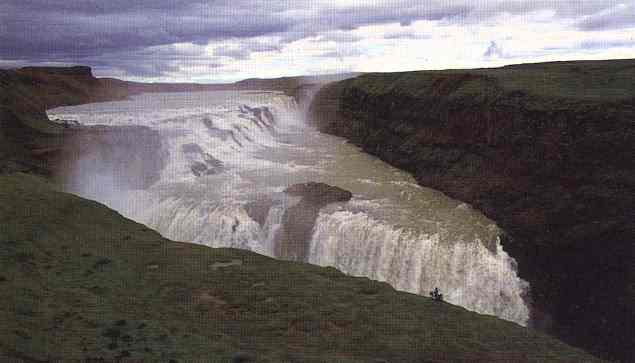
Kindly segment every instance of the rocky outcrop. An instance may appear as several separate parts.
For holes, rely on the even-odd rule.
[[[534,304],[533,323],[570,343],[587,349],[601,356],[626,360],[635,355],[632,332],[635,321],[631,303],[635,300],[634,232],[635,178],[635,127],[635,60],[601,62],[578,62],[526,65],[480,70],[371,74],[327,86],[318,93],[311,107],[312,120],[322,131],[345,137],[365,150],[400,168],[411,172],[422,185],[440,190],[453,197],[470,203],[494,220],[508,233],[503,246],[518,262],[520,276],[531,283]]]
[[[260,198],[253,201],[247,203],[243,206],[248,216],[253,220],[259,223],[262,228],[265,224],[270,210],[274,205],[274,201],[269,197],[264,196]]]
[[[341,188],[323,183],[311,182],[298,184],[288,187],[285,191],[288,195],[300,197],[302,198],[302,202],[310,204],[320,208],[328,204],[338,202],[344,202],[349,201],[352,197],[352,193]]]
[[[275,256],[287,260],[302,261],[307,260],[311,234],[321,208],[332,203],[349,201],[352,197],[352,193],[338,187],[322,183],[309,182],[307,183],[292,185],[284,191],[289,195],[302,198],[298,203],[288,208],[282,218],[282,225],[276,240],[276,247]]]
[[[195,176],[211,175],[219,173],[223,170],[224,166],[221,160],[217,159],[210,154],[205,152],[198,144],[192,143],[182,145],[181,149],[191,163],[190,168],[192,172]]]

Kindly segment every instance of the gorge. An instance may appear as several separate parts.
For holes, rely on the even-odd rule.
[[[302,110],[293,99],[281,93],[228,91],[168,93],[138,95],[129,100],[59,108],[47,111],[52,119],[74,120],[82,125],[99,125],[149,128],[158,134],[160,143],[136,143],[116,133],[107,145],[117,145],[117,152],[91,140],[83,141],[79,153],[61,161],[60,179],[65,180],[67,190],[105,204],[134,220],[145,224],[171,239],[221,247],[243,248],[274,257],[335,267],[346,273],[386,281],[397,289],[425,295],[437,286],[444,291],[447,301],[481,313],[491,314],[526,326],[529,312],[529,285],[516,277],[516,263],[501,249],[497,226],[466,205],[450,199],[435,191],[419,187],[409,175],[366,155],[340,139],[326,135],[306,126]],[[126,181],[144,179],[138,172],[156,166],[157,178],[145,188]],[[298,183],[319,182],[343,188],[339,193],[353,192],[349,196],[337,197],[337,191],[326,190],[311,197],[320,185]],[[263,215],[259,223],[249,215],[254,212]],[[145,156],[142,169],[134,161]]]
[[[521,66],[496,70],[483,70],[364,75],[324,86],[307,110],[303,96],[313,94],[315,80],[297,79],[257,83],[260,90],[245,90],[251,86],[209,86],[173,85],[166,88],[95,79],[84,67],[67,71],[32,69],[0,73],[2,84],[1,173],[24,172],[45,176],[68,191],[101,202],[169,238],[215,247],[247,249],[265,255],[335,267],[348,274],[386,281],[397,289],[425,295],[438,286],[449,302],[479,312],[541,329],[603,357],[628,359],[630,342],[632,288],[632,217],[632,164],[632,85],[633,65],[630,60],[603,63]],[[323,184],[340,187],[331,203],[311,206],[311,189]],[[236,266],[252,260],[246,252],[228,252],[232,257],[215,262],[213,266]],[[522,75],[533,72],[553,80],[552,89],[536,87]],[[597,91],[576,96],[575,78],[592,79]],[[547,360],[541,351],[544,346],[512,357],[517,361]],[[549,355],[549,360],[592,361],[589,356],[573,358],[556,344],[559,355]],[[590,289],[601,286],[611,299],[598,299]],[[390,359],[407,362],[417,355],[393,354]],[[488,353],[479,356],[482,362],[506,357]],[[28,180],[23,183],[34,190],[47,190]],[[2,180],[13,191],[14,179]],[[553,99],[555,91],[570,98]],[[202,300],[217,299],[208,292]]]
[[[369,74],[330,85],[321,90],[312,106],[312,122],[319,130],[346,138],[366,151],[414,175],[419,184],[440,190],[452,197],[469,203],[497,222],[505,232],[501,246],[518,262],[520,277],[530,282],[533,302],[532,325],[550,332],[572,344],[584,347],[600,355],[629,361],[635,354],[633,340],[635,289],[633,207],[635,200],[634,129],[635,111],[635,62],[630,60],[528,64],[489,69],[409,72],[386,74]]]

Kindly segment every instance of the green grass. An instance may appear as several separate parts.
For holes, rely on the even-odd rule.
[[[549,99],[569,99],[581,101],[617,101],[635,98],[635,60],[614,60],[610,61],[587,61],[522,64],[499,68],[388,73],[375,73],[360,76],[347,82],[372,94],[382,94],[397,90],[413,97],[427,96],[432,90],[445,89],[456,96],[464,96],[481,97],[486,96],[495,97],[501,94],[520,91],[531,96]]]
[[[578,362],[593,361],[592,357],[545,335],[490,316],[479,315],[458,307],[394,290],[386,284],[344,275],[335,269],[275,260],[246,251],[211,248],[166,240],[157,233],[95,202],[57,191],[47,182],[32,175],[15,174],[0,177],[0,288],[3,294],[0,304],[0,360],[20,362],[60,361],[70,362],[96,358],[134,362],[228,362],[237,351],[250,353],[260,362],[371,362],[377,358],[390,362],[501,361],[555,361]]]

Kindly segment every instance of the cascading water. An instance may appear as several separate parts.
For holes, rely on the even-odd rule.
[[[347,273],[389,282],[397,289],[425,295],[436,286],[445,293],[446,300],[473,310],[496,315],[505,319],[526,324],[527,310],[522,306],[518,306],[518,288],[525,288],[525,283],[509,270],[514,261],[503,251],[499,241],[495,242],[493,252],[478,238],[471,241],[449,241],[443,230],[433,234],[422,234],[415,231],[393,227],[375,219],[362,212],[339,211],[332,213],[323,213],[318,220],[312,240],[309,262],[320,265],[334,266]]]
[[[123,170],[104,167],[80,158],[73,161],[77,166],[71,191],[102,202],[126,215],[155,229],[168,238],[213,246],[242,248],[275,257],[277,237],[284,221],[285,211],[298,200],[282,192],[289,185],[311,181],[324,182],[351,191],[354,196],[350,202],[333,204],[321,209],[314,226],[309,246],[308,262],[336,267],[347,273],[387,281],[398,289],[426,295],[433,287],[439,287],[448,301],[481,313],[491,314],[523,325],[527,324],[529,312],[525,299],[529,285],[517,277],[515,261],[501,248],[497,226],[477,211],[436,191],[418,186],[411,176],[368,155],[339,138],[322,134],[304,124],[302,113],[290,97],[274,92],[217,92],[139,95],[130,100],[60,108],[49,111],[50,117],[76,120],[83,124],[138,125],[150,127],[160,133],[162,148],[155,153],[166,160],[151,165],[166,165],[158,173],[158,181],[143,190],[118,187],[112,180],[122,176],[107,174],[106,170]]]

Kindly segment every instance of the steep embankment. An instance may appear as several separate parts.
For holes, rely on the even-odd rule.
[[[16,70],[0,70],[0,173],[16,171],[36,172],[42,174],[51,173],[45,161],[52,151],[59,150],[64,144],[63,139],[71,134],[77,134],[77,130],[69,130],[61,124],[50,122],[46,114],[46,110],[54,107],[126,98],[127,92],[123,89],[109,87],[93,76],[89,67],[47,68],[28,67]]]
[[[602,356],[630,360],[635,354],[633,341],[635,288],[633,209],[635,198],[635,127],[635,60],[599,62],[570,62],[513,66],[496,69],[415,72],[366,75],[330,85],[319,92],[311,107],[313,120],[322,131],[345,137],[386,161],[413,173],[420,184],[440,190],[455,198],[471,203],[497,222],[509,235],[503,246],[519,263],[520,276],[531,283],[534,306],[534,323],[575,345],[587,348]]]
[[[123,85],[93,77],[90,67],[77,67],[64,68],[29,67],[16,70],[0,70],[0,174],[19,171],[58,177],[71,177],[67,182],[78,182],[76,176],[82,170],[68,170],[72,166],[78,168],[99,165],[114,168],[109,174],[119,178],[111,182],[137,188],[148,185],[155,179],[162,165],[158,132],[142,127],[119,128],[102,126],[82,127],[62,122],[50,122],[45,110],[60,106],[125,99],[130,94],[129,89]],[[82,163],[68,161],[80,159]]]
[[[437,362],[460,361],[481,362],[508,361],[592,362],[593,358],[548,336],[490,316],[483,316],[455,306],[414,295],[396,291],[386,284],[346,276],[334,269],[275,260],[243,250],[213,249],[198,245],[173,242],[97,203],[61,192],[38,177],[18,173],[0,178],[0,287],[4,292],[0,304],[0,360],[14,362],[70,362],[74,361],[167,362],[236,362]]]

